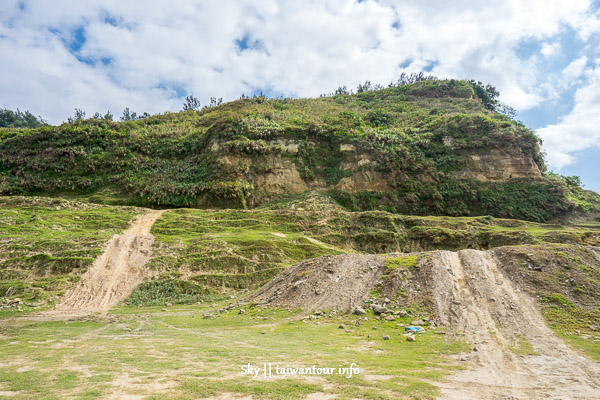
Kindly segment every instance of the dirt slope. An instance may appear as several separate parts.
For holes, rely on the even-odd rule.
[[[113,236],[103,253],[86,272],[78,283],[66,293],[61,304],[56,307],[56,311],[67,311],[104,312],[126,298],[133,290],[149,274],[144,266],[151,256],[154,238],[150,233],[151,227],[164,211],[151,211],[137,217],[129,228],[121,234]]]
[[[299,307],[306,311],[334,309],[349,311],[354,307],[362,304],[362,300],[366,298],[373,287],[377,284],[383,273],[384,257],[373,255],[339,255],[321,257],[301,262],[283,271],[269,283],[259,289],[251,299],[256,302],[271,306],[284,305],[294,307]]]
[[[474,351],[466,357],[471,362],[466,370],[451,377],[442,387],[444,398],[451,399],[600,399],[600,366],[572,350],[547,327],[532,298],[521,291],[509,280],[505,278],[495,260],[489,253],[472,250],[464,250],[457,253],[444,251],[434,253],[432,257],[436,315],[437,321],[466,336],[474,346]],[[537,355],[517,356],[508,346],[517,347],[519,341],[529,341]]]

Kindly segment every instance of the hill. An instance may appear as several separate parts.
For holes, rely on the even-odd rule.
[[[90,119],[67,124],[29,129],[0,129],[0,195],[27,194],[72,196],[102,203],[143,206],[252,208],[266,202],[314,191],[326,193],[351,211],[382,210],[406,214],[464,216],[484,215],[544,222],[573,211],[594,212],[600,209],[598,196],[556,176],[546,174],[537,136],[520,122],[489,109],[479,85],[467,81],[447,80],[443,81],[423,81],[408,85],[312,99],[267,99],[263,97],[248,98],[197,111],[161,114],[135,121],[115,122]]]

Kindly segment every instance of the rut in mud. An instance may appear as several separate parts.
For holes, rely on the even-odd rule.
[[[470,362],[466,369],[454,375],[440,387],[445,399],[600,399],[600,366],[570,348],[547,327],[533,299],[519,289],[505,277],[493,256],[485,251],[465,250],[459,252],[440,251],[433,254],[432,259],[436,314],[437,322],[449,326],[451,331],[466,335],[466,339],[474,345],[474,351],[465,357]],[[523,341],[529,342],[537,355],[517,355],[509,348]]]
[[[149,211],[148,213],[138,216],[127,230],[121,234],[112,237],[104,252],[82,276],[80,281],[66,293],[61,304],[56,307],[56,311],[97,312],[104,312],[129,296],[148,274],[145,265],[151,257],[154,238],[150,233],[151,227],[164,211]]]

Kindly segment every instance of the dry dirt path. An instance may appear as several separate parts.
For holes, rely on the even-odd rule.
[[[82,276],[80,281],[66,293],[61,302],[53,311],[69,313],[74,312],[105,312],[127,297],[142,281],[150,273],[144,266],[151,259],[154,237],[150,233],[150,229],[158,218],[162,215],[163,211],[154,210],[136,217],[128,229],[119,235],[114,235],[108,244],[104,252]]]
[[[464,333],[475,349],[466,357],[467,369],[452,376],[440,387],[444,399],[600,399],[600,365],[584,357],[569,347],[548,328],[533,299],[516,287],[509,279],[505,278],[495,259],[489,253],[473,250],[465,250],[458,252],[439,251],[433,254],[433,263],[435,303],[440,322],[459,334]],[[528,341],[538,355],[517,355],[508,346],[518,347],[518,341]]]

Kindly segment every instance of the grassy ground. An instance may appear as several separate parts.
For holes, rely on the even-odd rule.
[[[201,318],[207,310],[204,306],[183,306],[164,312],[157,308],[140,309],[128,307],[117,309],[107,317],[78,321],[33,322],[2,320],[0,334],[0,393],[15,399],[52,399],[64,398],[91,399],[111,395],[122,398],[132,394],[147,399],[194,399],[228,394],[251,395],[257,398],[278,399],[298,399],[313,394],[320,396],[335,394],[338,398],[383,399],[430,399],[437,393],[434,383],[458,367],[447,356],[467,349],[465,344],[431,332],[419,335],[416,342],[407,342],[396,324],[409,321],[379,322],[371,316],[356,327],[357,316],[325,317],[306,323],[296,319],[289,310],[249,309],[243,315],[234,310],[217,315],[212,319]],[[349,378],[338,375],[271,377],[273,378],[242,376],[241,365],[262,366],[265,362],[284,366],[312,366],[338,368],[355,363],[361,372]],[[387,333],[392,340],[382,340]]]

